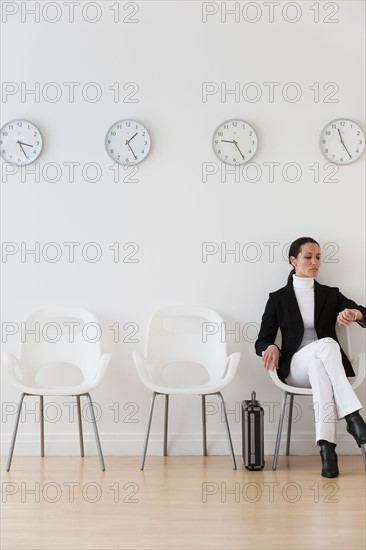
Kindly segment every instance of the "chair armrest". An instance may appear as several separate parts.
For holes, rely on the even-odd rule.
[[[278,376],[278,372],[276,368],[275,370],[270,370],[268,371],[271,378],[275,385],[284,391],[288,393],[290,393],[294,395],[312,395],[312,388],[305,388],[296,386],[292,386],[283,382]]]
[[[271,378],[275,385],[276,385],[280,388],[285,391],[287,391],[288,386],[278,377],[277,369],[269,369],[268,372]]]
[[[106,353],[102,355],[101,355],[98,360],[97,373],[96,377],[93,383],[93,385],[97,385],[103,378],[104,377],[111,360],[112,354],[110,353]]]
[[[225,380],[226,384],[230,384],[233,379],[236,373],[238,365],[240,360],[241,354],[240,352],[233,352],[227,359],[225,370],[223,374],[222,379]]]
[[[133,352],[132,355],[133,360],[137,369],[138,374],[143,384],[149,387],[151,383],[150,378],[148,372],[147,364],[147,360],[146,357],[139,352]]]
[[[353,359],[352,364],[355,368],[356,374],[355,378],[350,382],[353,389],[355,389],[360,386],[364,379],[365,379],[366,369],[366,352],[363,352],[359,354]]]

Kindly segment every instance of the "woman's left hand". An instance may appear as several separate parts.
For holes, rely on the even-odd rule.
[[[355,321],[355,317],[356,313],[358,310],[346,308],[338,314],[337,319],[337,324],[340,326],[347,326],[351,324]]]

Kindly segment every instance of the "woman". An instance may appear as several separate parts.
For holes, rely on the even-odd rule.
[[[362,406],[346,377],[355,375],[349,360],[339,345],[334,325],[345,326],[355,322],[366,328],[366,309],[341,294],[338,288],[321,285],[315,280],[320,266],[320,246],[314,239],[307,237],[297,239],[291,245],[289,251],[289,262],[293,267],[286,286],[270,294],[263,316],[258,338],[255,344],[256,353],[262,356],[265,369],[276,368],[280,379],[293,386],[312,388],[314,406],[319,408],[319,418],[316,424],[316,441],[319,446],[322,463],[322,476],[331,478],[339,475],[336,450],[336,425],[334,421],[329,422],[331,406],[335,407],[338,419],[345,418],[348,432],[354,437],[358,445],[366,443],[366,424],[359,412]],[[281,349],[274,343],[279,328],[281,332],[282,340]]]

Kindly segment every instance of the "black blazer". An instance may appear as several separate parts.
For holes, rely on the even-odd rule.
[[[282,338],[281,352],[279,362],[278,375],[281,380],[285,380],[290,371],[291,358],[299,348],[303,338],[304,330],[302,318],[293,287],[293,283],[291,280],[286,286],[270,294],[262,319],[261,326],[255,346],[256,352],[260,357],[268,346],[274,343],[279,329],[280,329]],[[339,312],[346,308],[357,309],[362,312],[365,321],[358,323],[366,328],[366,308],[343,296],[338,288],[326,286],[314,281],[314,302],[315,306],[314,317],[314,326],[318,339],[330,337],[338,342],[336,334],[336,319]],[[342,360],[347,376],[355,376],[351,363],[341,348]]]

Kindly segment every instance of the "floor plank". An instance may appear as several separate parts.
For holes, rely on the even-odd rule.
[[[271,457],[267,457],[264,471],[252,472],[244,469],[238,456],[238,470],[232,471],[229,456],[147,457],[144,472],[139,471],[139,457],[105,457],[106,471],[101,473],[97,457],[15,457],[9,474],[5,472],[5,459],[2,464],[2,550],[65,550],[123,549],[150,550],[222,549],[227,550],[262,549],[335,549],[360,550],[365,548],[365,472],[361,456],[339,456],[341,476],[329,480],[320,476],[320,458],[316,456],[279,457],[278,470],[271,471]]]

